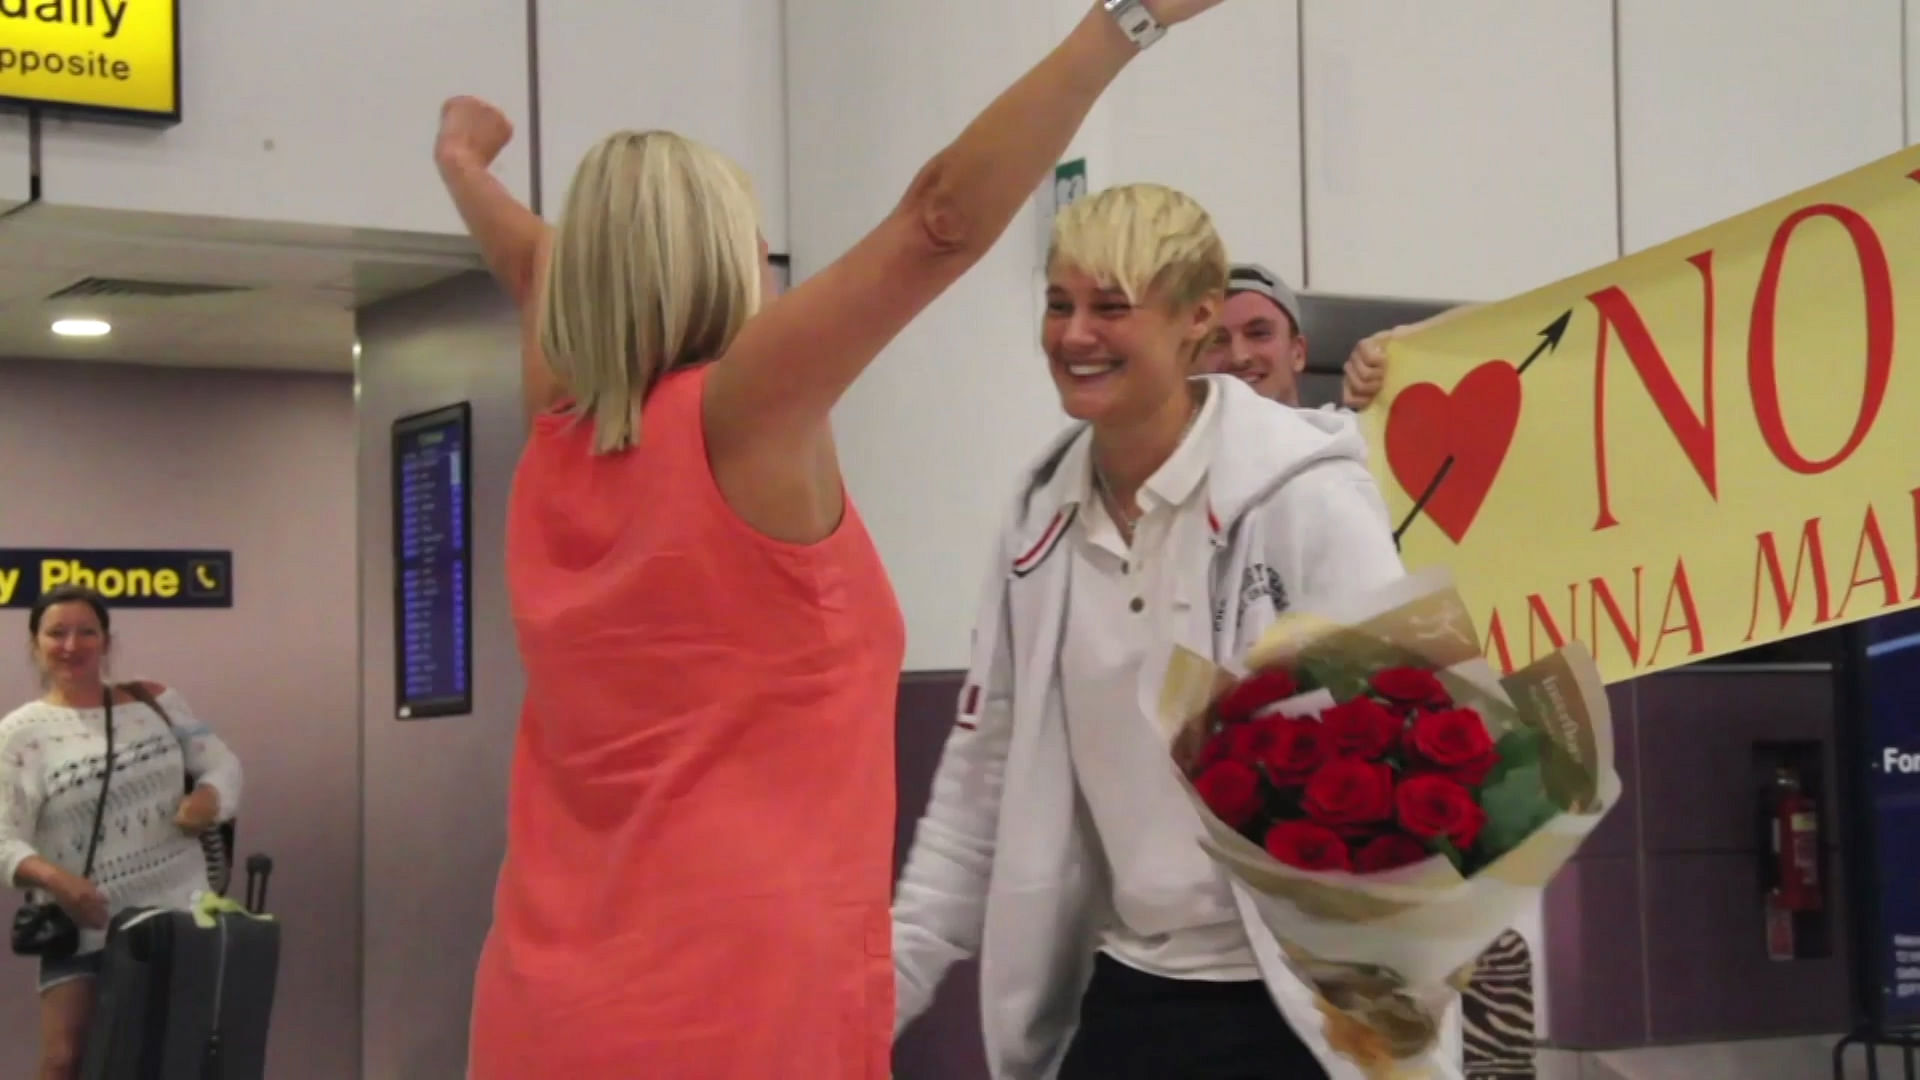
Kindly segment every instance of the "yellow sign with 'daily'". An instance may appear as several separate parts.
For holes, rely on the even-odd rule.
[[[170,120],[179,119],[177,0],[0,0],[0,98],[50,107],[108,111],[134,117]]]

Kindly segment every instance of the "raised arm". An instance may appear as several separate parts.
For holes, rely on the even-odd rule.
[[[491,272],[521,311],[523,399],[530,414],[549,407],[557,394],[555,379],[537,344],[538,290],[551,244],[551,229],[527,207],[519,202],[491,172],[489,167],[512,137],[512,125],[497,108],[474,97],[450,98],[442,107],[441,125],[435,146],[435,161],[448,192]]]
[[[994,102],[948,146],[925,165],[889,216],[836,262],[814,275],[750,322],[708,377],[706,413],[708,451],[718,474],[729,457],[750,456],[775,471],[818,461],[829,412],[847,388],[905,326],[988,251],[1051,169],[1099,96],[1138,50],[1115,18],[1096,4],[1062,43]],[[1221,0],[1143,0],[1147,9],[1164,25],[1176,24],[1216,5]]]

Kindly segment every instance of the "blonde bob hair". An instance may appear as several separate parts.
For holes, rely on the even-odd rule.
[[[1048,269],[1067,265],[1123,291],[1135,306],[1150,299],[1179,311],[1206,299],[1224,297],[1231,270],[1226,249],[1208,212],[1187,194],[1162,185],[1142,183],[1112,187],[1068,205],[1054,220],[1048,257]]]
[[[748,177],[730,159],[699,143],[667,131],[610,134],[589,150],[575,173],[553,241],[538,327],[539,344],[576,417],[592,420],[595,453],[618,452],[638,442],[641,402],[665,373],[721,356],[762,302],[758,210]]]

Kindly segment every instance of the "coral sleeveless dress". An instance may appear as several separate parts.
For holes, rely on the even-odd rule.
[[[494,921],[477,970],[470,1043],[471,1080],[681,1080],[875,1080],[888,1076],[894,1000],[889,911],[894,815],[894,711],[905,633],[896,600],[869,535],[850,502],[836,534],[812,546],[769,540],[736,517],[715,484],[706,458],[701,406],[705,367],[667,376],[644,404],[639,445],[622,455],[592,456],[590,425],[552,414],[537,419],[512,489],[507,540],[508,588],[528,683],[511,772],[507,848],[496,891]]]

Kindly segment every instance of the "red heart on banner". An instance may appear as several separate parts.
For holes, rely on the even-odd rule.
[[[1389,411],[1384,439],[1387,462],[1400,486],[1416,501],[1434,488],[1422,511],[1457,544],[1463,541],[1501,468],[1517,429],[1522,397],[1520,374],[1506,361],[1496,359],[1473,369],[1449,392],[1433,384],[1417,384],[1398,394]],[[1443,467],[1448,470],[1436,487],[1433,483]]]

